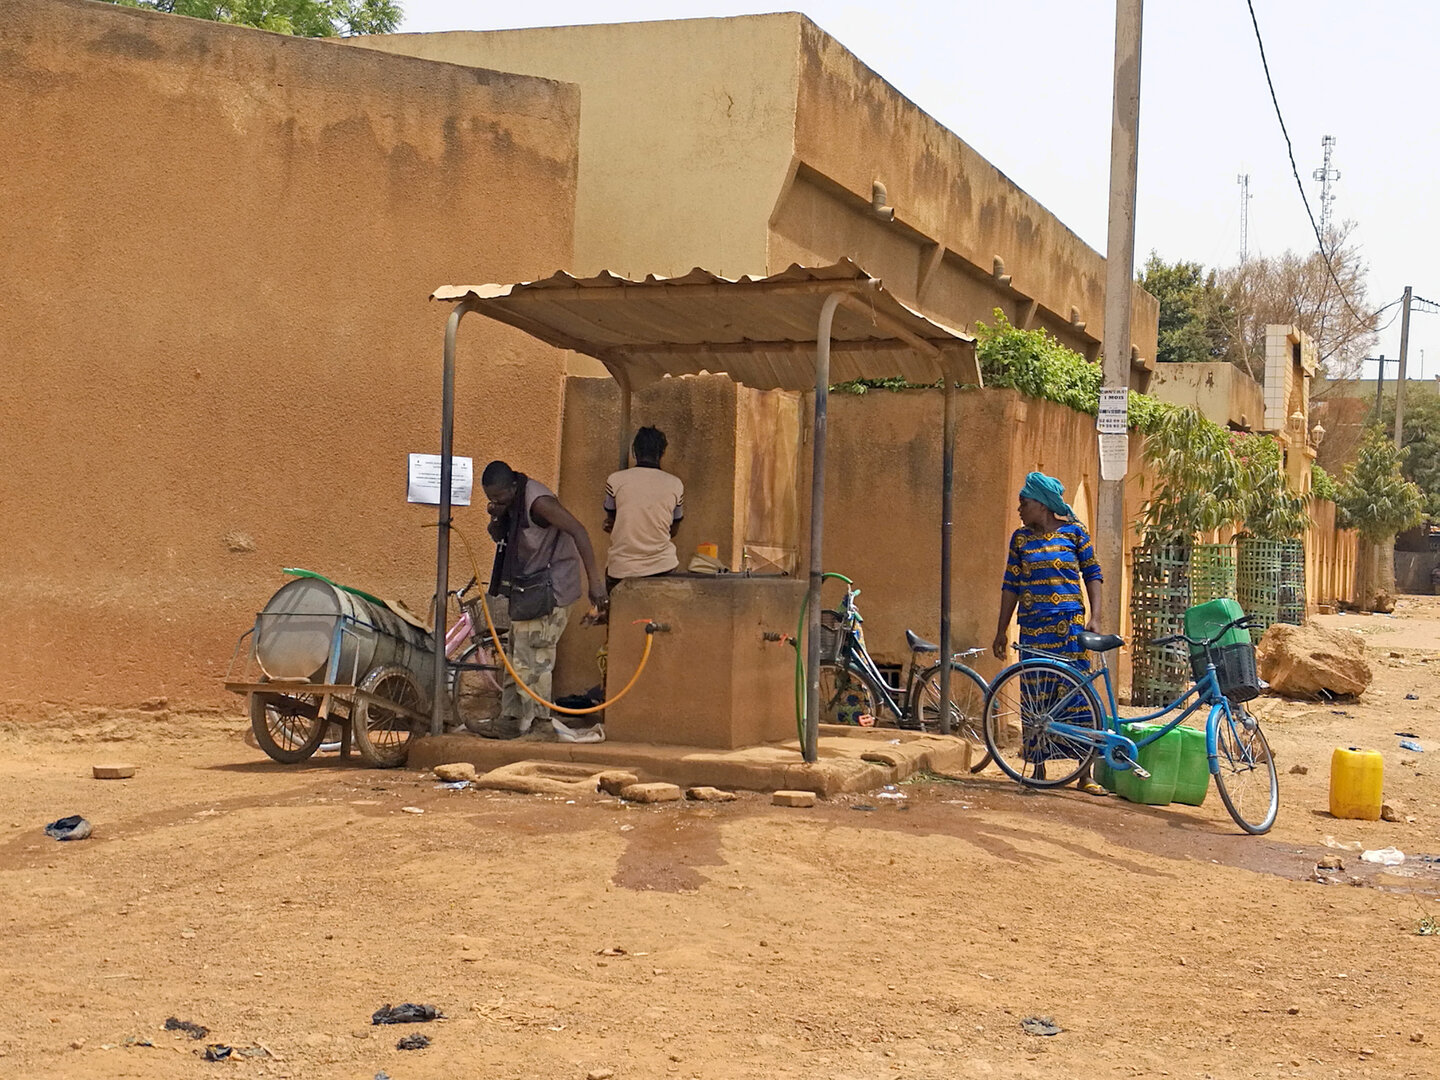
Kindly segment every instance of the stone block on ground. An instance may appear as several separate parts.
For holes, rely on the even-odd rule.
[[[773,793],[772,803],[779,806],[803,808],[816,806],[817,797],[813,791],[779,790]]]
[[[468,781],[473,782],[478,778],[475,766],[467,762],[441,764],[435,766],[433,771],[437,779],[446,782]]]
[[[477,788],[527,794],[554,794],[574,798],[595,796],[597,789],[597,775],[604,770],[591,766],[548,761],[518,761],[492,770],[479,776],[474,782]]]
[[[1357,697],[1368,687],[1373,677],[1372,669],[1366,657],[1363,640],[1353,632],[1313,626],[1275,624],[1268,628],[1256,650],[1260,677],[1270,684],[1271,690],[1281,695],[1310,698],[1329,696]]]
[[[692,801],[713,802],[720,802],[733,801],[738,798],[735,793],[717,788],[706,786],[690,787],[686,792],[686,797]]]
[[[677,801],[682,798],[682,791],[678,785],[661,782],[652,783],[635,783],[621,789],[620,797],[627,801],[642,803],[655,803]]]
[[[105,780],[110,779],[125,779],[133,777],[136,772],[136,767],[130,764],[98,764],[92,765],[92,778]]]
[[[596,778],[600,790],[612,796],[619,796],[623,789],[639,782],[639,777],[634,773],[626,770],[616,769],[607,769],[597,774]]]

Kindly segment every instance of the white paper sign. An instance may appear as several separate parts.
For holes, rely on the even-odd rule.
[[[1100,470],[1102,481],[1118,481],[1125,477],[1128,467],[1128,433],[1102,433],[1098,436],[1099,442]]]
[[[429,505],[439,505],[440,499],[441,457],[437,454],[408,454],[409,461],[407,502]],[[473,458],[452,456],[451,497],[452,506],[470,506],[473,483]]]
[[[1102,387],[1099,392],[1099,407],[1096,426],[1098,431],[1103,434],[1125,434],[1128,429],[1128,389],[1123,387]]]

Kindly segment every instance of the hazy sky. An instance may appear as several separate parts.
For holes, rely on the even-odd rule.
[[[1112,0],[891,0],[884,4],[819,0],[797,3],[630,0],[538,0],[503,6],[464,0],[402,0],[406,15],[401,30],[414,32],[631,21],[801,10],[922,108],[951,129],[1103,254],[1105,246],[1114,25]],[[1398,297],[1407,283],[1420,295],[1440,301],[1440,99],[1435,51],[1440,45],[1440,4],[1433,0],[1254,0],[1272,76],[1312,208],[1319,219],[1319,185],[1310,175],[1321,163],[1321,136],[1335,135],[1335,219],[1353,219],[1369,270],[1371,308]],[[1241,172],[1250,174],[1250,253],[1315,247],[1275,117],[1244,0],[1153,0],[1146,5],[1143,47],[1136,262],[1153,251],[1218,267],[1238,260]],[[1415,313],[1411,325],[1411,373],[1440,374],[1440,314]],[[1398,355],[1399,319],[1383,332],[1375,353]]]

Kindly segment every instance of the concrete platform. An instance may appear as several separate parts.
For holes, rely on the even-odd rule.
[[[565,762],[627,769],[645,781],[665,781],[685,787],[702,786],[751,791],[808,790],[821,796],[875,790],[924,770],[955,775],[968,771],[972,747],[962,738],[906,732],[821,725],[817,761],[814,765],[803,763],[797,740],[728,750],[698,749],[692,746],[612,741],[584,744],[520,740],[494,741],[467,734],[428,737],[412,742],[407,768],[421,770],[448,763],[469,762],[481,773],[519,761]]]

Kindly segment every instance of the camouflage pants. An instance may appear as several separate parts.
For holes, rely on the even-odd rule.
[[[509,657],[516,671],[525,684],[543,699],[552,700],[552,678],[558,642],[568,621],[568,608],[559,605],[550,614],[539,619],[513,622],[510,631]],[[528,731],[535,719],[547,720],[551,712],[515,685],[514,680],[504,672],[500,716],[519,720],[521,731]]]

